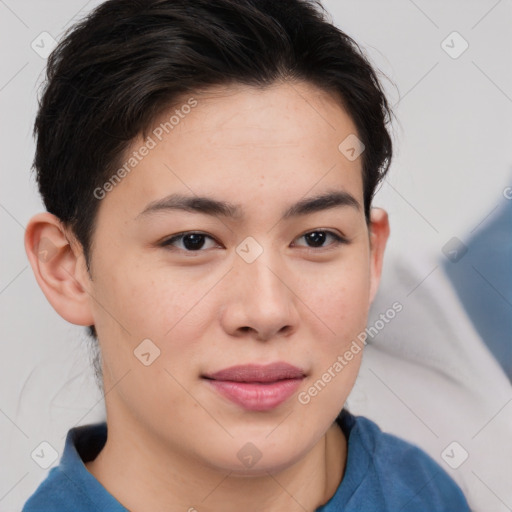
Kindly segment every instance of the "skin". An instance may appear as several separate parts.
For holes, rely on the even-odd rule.
[[[261,90],[242,85],[195,94],[198,104],[101,202],[92,250],[91,276],[87,273],[81,247],[55,216],[45,212],[33,216],[26,229],[25,247],[39,285],[58,314],[75,325],[96,325],[102,351],[108,439],[99,456],[85,467],[130,511],[313,511],[332,497],[344,475],[347,439],[334,421],[354,384],[360,366],[362,350],[305,406],[296,397],[321,377],[366,326],[368,311],[377,289],[389,228],[386,212],[373,208],[369,225],[364,216],[361,156],[351,162],[337,149],[341,141],[358,130],[337,99],[307,83],[279,83]],[[248,411],[217,394],[201,376],[236,364],[286,361],[307,372],[296,395],[269,412]],[[138,216],[149,203],[173,193],[207,196],[241,205],[243,219],[174,210]],[[347,192],[360,206],[339,206],[283,220],[280,215],[296,201],[332,190]],[[187,251],[182,239],[164,248],[158,243],[184,231],[199,231],[208,235],[200,251]],[[145,367],[133,351],[147,337],[160,349],[160,356]],[[251,235],[264,251],[249,265],[235,248]],[[244,467],[236,453],[250,441],[263,456],[253,467]],[[319,248],[305,234],[323,228],[348,239],[340,244],[329,234]],[[37,258],[43,244],[52,243],[52,258]],[[144,141],[141,135],[127,152],[135,151]],[[154,124],[172,116],[173,108]]]

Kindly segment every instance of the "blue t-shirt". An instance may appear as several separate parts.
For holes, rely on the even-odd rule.
[[[375,423],[364,417],[352,415],[344,409],[336,420],[348,439],[348,451],[344,477],[331,499],[315,512],[471,512],[461,490],[451,478],[436,462],[420,449],[392,435],[383,433]],[[86,468],[84,463],[94,459],[104,446],[107,436],[107,426],[106,422],[76,427],[69,430],[66,439],[64,451],[59,465],[51,469],[48,475],[24,505],[22,512],[127,512],[126,508],[113,497]]]

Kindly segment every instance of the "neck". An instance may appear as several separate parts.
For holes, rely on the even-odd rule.
[[[220,471],[193,458],[164,447],[147,433],[138,428],[127,429],[124,422],[117,422],[109,419],[107,442],[95,460],[86,463],[86,467],[105,488],[124,506],[132,512],[151,510],[155,512],[214,512],[218,511],[233,512],[243,510],[247,512],[275,512],[279,511],[296,512],[312,511],[324,504],[333,496],[343,477],[347,453],[346,439],[340,427],[335,422],[304,457],[285,469],[258,476],[242,476]]]

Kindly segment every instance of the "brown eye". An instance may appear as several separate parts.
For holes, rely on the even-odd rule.
[[[306,240],[306,242],[310,248],[319,248],[326,247],[330,245],[336,246],[340,244],[348,243],[347,240],[336,233],[332,231],[326,230],[314,230],[303,235],[298,239],[302,238]],[[333,240],[334,238],[334,243],[329,244],[326,246],[324,246],[325,241],[329,239],[330,236]]]
[[[204,248],[207,243],[207,239],[214,241],[212,237],[203,233],[193,232],[186,232],[174,236],[168,239],[161,243],[161,247],[168,247],[172,248],[173,246],[178,249],[189,252],[199,251]],[[175,244],[179,244],[181,246],[176,246]]]

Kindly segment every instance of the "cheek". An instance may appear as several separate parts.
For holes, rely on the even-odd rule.
[[[131,373],[131,379],[138,379],[146,388],[156,386],[155,392],[170,386],[168,396],[180,395],[180,391],[171,375],[182,382],[191,377],[186,373],[197,367],[201,360],[201,344],[205,337],[205,332],[212,324],[215,311],[211,306],[212,295],[207,293],[218,280],[218,276],[183,269],[171,271],[167,268],[156,268],[151,271],[132,266],[129,273],[120,266],[115,273],[104,275],[101,288],[98,292],[102,307],[98,307],[98,335],[109,341],[103,344],[103,356],[112,373],[112,379],[117,380],[129,369]],[[138,353],[148,353],[148,348],[152,358],[154,352],[157,356],[148,368],[136,357]]]
[[[95,291],[97,300],[95,321],[100,339],[108,340],[102,346],[102,357],[106,365],[105,375],[107,389],[123,378],[123,384],[115,389],[126,403],[138,404],[135,408],[151,415],[164,396],[165,405],[176,411],[187,410],[187,395],[179,384],[189,378],[190,368],[195,368],[194,360],[199,352],[200,334],[208,324],[201,299],[209,285],[199,286],[191,284],[191,277],[184,272],[164,276],[165,272],[159,272],[159,279],[155,278],[154,273],[132,266],[129,272],[118,265],[115,273],[103,273],[98,280],[102,285]],[[184,419],[181,413],[173,417]],[[149,353],[144,362],[144,355]]]
[[[345,271],[340,267],[339,271],[330,273],[323,279],[318,280],[315,286],[310,288],[309,301],[305,303],[313,309],[318,317],[311,326],[311,338],[315,342],[308,347],[310,360],[313,364],[311,376],[305,384],[297,398],[300,407],[319,417],[324,417],[329,421],[334,419],[325,415],[329,412],[334,416],[341,410],[354,384],[360,367],[364,344],[360,342],[358,337],[365,329],[368,315],[370,282],[369,269],[360,264],[347,264]],[[318,329],[323,333],[321,336]]]
[[[112,273],[106,273],[97,281],[102,283],[97,292],[97,297],[103,307],[96,308],[99,316],[115,317],[120,328],[124,328],[124,337],[130,332],[130,337],[134,339],[154,338],[163,341],[182,325],[187,325],[187,316],[193,312],[194,306],[198,304],[208,286],[208,279],[203,279],[202,283],[198,283],[196,278],[185,271],[168,272],[163,269],[150,270],[125,265],[124,270],[121,266]]]
[[[365,327],[370,303],[370,274],[368,266],[361,264],[364,259],[352,261],[347,260],[327,270],[320,270],[301,279],[297,294],[324,325],[326,333],[333,335],[326,338],[320,336],[320,342],[324,341],[328,344],[342,344]]]

